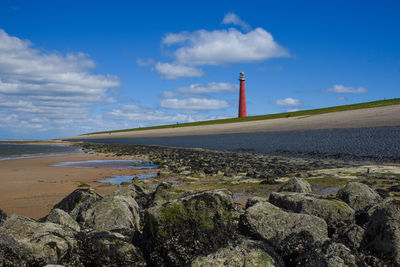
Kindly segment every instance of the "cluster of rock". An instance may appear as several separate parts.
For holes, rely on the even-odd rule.
[[[138,145],[97,144],[90,143],[78,144],[85,149],[92,150],[103,153],[113,153],[117,155],[148,155],[151,161],[162,168],[167,169],[173,173],[181,173],[187,175],[218,175],[230,177],[238,175],[254,178],[262,178],[272,182],[275,178],[284,176],[290,173],[295,173],[299,171],[303,171],[317,169],[348,167],[358,165],[353,162],[336,161],[310,158],[289,158],[248,153],[226,152],[207,150],[202,149],[180,148],[158,146]]]
[[[185,191],[166,183],[161,183],[153,193],[135,184],[121,189],[103,198],[90,189],[77,189],[55,206],[47,216],[37,221],[18,215],[7,216],[0,210],[0,266],[44,266],[48,264],[58,264],[66,266],[275,266],[379,266],[400,264],[400,200],[382,200],[380,196],[366,185],[353,182],[349,183],[339,191],[335,199],[312,194],[310,186],[303,179],[295,178],[270,195],[269,200],[258,198],[250,198],[245,208],[233,202],[231,193],[224,189],[199,192]]]

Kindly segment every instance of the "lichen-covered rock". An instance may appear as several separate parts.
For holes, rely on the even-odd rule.
[[[342,231],[339,237],[339,238],[345,245],[351,249],[355,249],[355,250],[359,249],[360,246],[365,232],[364,228],[356,224],[351,224]]]
[[[1,226],[3,222],[7,219],[7,215],[4,211],[0,209],[0,226]]]
[[[83,213],[91,207],[94,203],[103,198],[98,194],[90,189],[77,189],[66,197],[60,202],[54,206],[54,207],[65,211],[70,214],[72,218],[79,222],[83,222],[83,216],[82,218]]]
[[[318,241],[322,241],[328,238],[327,224],[324,220],[318,217],[311,215],[286,212],[268,202],[259,202],[246,210],[240,221],[240,228],[244,234],[263,239],[269,242],[272,246],[276,246],[288,236],[292,234],[297,234],[301,232],[309,233],[313,240],[312,242]]]
[[[246,205],[246,209],[258,203],[259,202],[266,202],[267,200],[267,199],[260,197],[250,197],[247,202]]]
[[[80,231],[80,227],[79,225],[69,214],[62,210],[57,208],[52,210],[51,211],[44,219],[44,221],[50,222],[66,226],[71,228],[78,232]]]
[[[81,260],[84,266],[108,266],[112,267],[125,266],[146,266],[146,263],[140,250],[132,244],[131,240],[119,233],[104,231],[94,231],[84,235],[80,235],[82,253]]]
[[[391,264],[396,265],[400,265],[400,200],[394,199],[390,199],[376,206],[372,215],[371,216],[366,229],[363,242],[363,247],[373,252],[378,256],[383,256],[391,260]]]
[[[329,235],[331,236],[335,233],[339,233],[343,227],[354,222],[354,210],[344,202],[336,199],[327,199],[317,195],[297,193],[280,193],[272,192],[268,200],[273,204],[281,208],[298,213],[302,213],[317,216],[324,219],[328,225]]]
[[[311,185],[305,180],[302,178],[294,177],[290,179],[287,182],[279,188],[278,192],[291,192],[306,193],[310,193],[312,192]]]
[[[346,186],[340,189],[337,193],[337,197],[345,202],[356,211],[361,210],[366,210],[382,201],[382,199],[377,192],[376,192],[371,188],[369,186],[362,183],[354,182],[348,182]]]
[[[112,196],[116,196],[116,195],[128,197],[135,199],[135,200],[141,209],[143,209],[147,208],[150,204],[151,199],[152,197],[152,193],[140,185],[132,184],[127,187],[117,190],[110,194]]]
[[[141,231],[139,207],[134,198],[127,196],[112,194],[93,204],[91,208],[86,211],[83,216],[86,225],[96,230],[103,231],[121,231],[128,234],[133,234],[137,231]]]
[[[152,201],[152,205],[155,206],[184,196],[192,193],[194,192],[184,190],[174,187],[171,183],[163,182],[158,185],[154,193],[153,194]]]
[[[285,266],[305,266],[334,267],[338,266],[345,267],[349,266],[356,267],[357,265],[357,259],[346,246],[340,243],[336,243],[329,239],[327,239],[323,242],[314,242],[314,240],[310,233],[304,231],[297,234],[293,234],[289,235],[276,246],[276,251],[283,259]]]
[[[268,249],[263,242],[250,240],[244,240],[239,244],[235,246],[230,246],[222,248],[213,253],[206,256],[200,256],[195,259],[191,264],[192,267],[223,267],[227,266],[232,267],[244,267],[263,266],[265,267],[282,266],[279,259],[277,263],[272,256],[267,253]]]
[[[337,193],[337,197],[345,202],[351,207],[355,210],[357,223],[361,225],[367,222],[369,218],[368,210],[375,205],[382,202],[382,197],[378,193],[368,186],[364,184],[356,182],[348,182],[346,186],[340,189]]]
[[[40,223],[25,217],[17,215],[11,215],[0,228],[0,266],[43,266],[47,264],[60,264],[73,261],[73,253],[77,246],[75,238],[76,232],[71,228],[48,222]]]
[[[320,255],[322,255],[322,258],[327,267],[355,267],[359,266],[357,260],[357,259],[352,253],[351,255],[351,250],[344,245],[340,243],[331,242],[327,241],[324,245],[321,250]]]
[[[183,197],[149,208],[146,214],[146,224],[144,230],[144,240],[147,240],[146,249],[151,264],[158,266],[182,266],[190,263],[193,258],[201,254],[205,254],[218,248],[226,245],[237,237],[237,225],[240,211],[240,207],[233,202],[231,193],[226,190],[213,190],[196,193]]]

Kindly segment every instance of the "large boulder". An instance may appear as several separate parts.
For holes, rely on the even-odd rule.
[[[7,215],[4,211],[0,209],[0,226],[1,226],[3,222],[7,219]]]
[[[324,243],[319,252],[322,258],[322,262],[326,264],[326,266],[331,267],[355,267],[360,266],[357,259],[351,252],[351,250],[341,243],[337,243],[330,241]]]
[[[312,237],[312,242],[319,241],[323,241],[328,238],[327,223],[322,219],[312,215],[286,212],[283,210],[267,202],[258,202],[247,209],[242,217],[241,216],[240,226],[242,233],[256,238],[265,240],[270,244],[275,247],[289,236],[295,234],[300,234],[302,231],[307,233]]]
[[[112,196],[116,196],[116,195],[128,197],[135,199],[135,200],[141,209],[143,209],[147,208],[150,204],[151,199],[152,197],[152,193],[143,187],[135,184],[132,184],[127,187],[117,190],[110,194]]]
[[[279,257],[277,262],[267,251],[271,250],[262,242],[250,240],[243,240],[241,243],[235,246],[228,246],[220,249],[215,252],[210,254],[206,256],[200,256],[195,259],[191,264],[192,267],[223,267],[227,266],[234,267],[243,267],[262,266],[269,267],[278,266],[282,266]]]
[[[50,212],[43,220],[47,222],[50,222],[66,226],[71,228],[78,232],[80,231],[80,227],[78,223],[66,212],[60,209],[56,209],[58,208],[51,210]]]
[[[152,205],[155,206],[178,198],[183,197],[192,193],[194,192],[190,191],[187,191],[173,186],[171,183],[163,182],[158,185],[152,197]]]
[[[397,266],[400,265],[400,200],[396,199],[390,199],[376,206],[373,213],[370,218],[364,236],[363,247],[371,251],[377,255],[390,259],[392,264]]]
[[[25,217],[17,215],[11,215],[0,228],[0,266],[43,266],[47,264],[53,264],[74,263],[74,252],[77,247],[77,242],[75,239],[76,232],[71,228],[48,222],[40,223]]]
[[[342,244],[333,242],[331,239],[327,239],[323,242],[314,242],[314,240],[310,233],[304,231],[297,234],[289,234],[283,241],[276,245],[276,251],[283,259],[285,266],[309,266],[338,267],[336,266],[345,267],[350,266],[357,267],[357,258],[351,254],[351,250]]]
[[[335,233],[339,233],[343,227],[354,222],[354,210],[344,202],[336,199],[328,199],[317,195],[297,193],[280,193],[272,192],[268,200],[273,204],[281,208],[298,213],[302,213],[317,216],[324,219],[328,225],[329,235],[331,236]]]
[[[382,197],[378,193],[368,186],[364,184],[356,182],[348,182],[346,186],[340,189],[337,193],[337,197],[345,202],[351,207],[355,210],[357,222],[360,224],[363,224],[368,221],[369,216],[368,211],[373,206],[382,202]]]
[[[79,222],[83,222],[83,213],[91,207],[94,203],[103,198],[91,189],[77,189],[66,197],[61,201],[57,204],[54,207],[65,211],[70,214],[72,218]]]
[[[196,193],[186,196],[149,208],[146,214],[146,222],[144,230],[144,238],[147,242],[145,251],[149,253],[147,257],[152,265],[159,266],[181,266],[189,264],[193,258],[199,255],[208,253],[226,245],[237,237],[237,225],[239,217],[240,207],[233,202],[231,193],[226,190],[214,190]]]
[[[146,263],[140,250],[132,244],[131,240],[119,233],[104,231],[94,231],[84,235],[80,235],[82,255],[81,260],[84,266],[108,266],[112,267],[125,266],[146,266]]]
[[[101,231],[118,231],[133,235],[136,231],[141,231],[139,206],[133,197],[112,194],[95,203],[84,213],[83,218],[86,226]]]
[[[351,224],[343,230],[339,236],[339,238],[343,244],[344,244],[351,249],[355,250],[359,249],[360,246],[362,242],[365,231],[366,230],[362,227],[356,224]]]
[[[312,192],[311,185],[305,180],[302,178],[294,177],[290,179],[284,184],[279,188],[278,192],[291,192],[306,193],[310,193]]]

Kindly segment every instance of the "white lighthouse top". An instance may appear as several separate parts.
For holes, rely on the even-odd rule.
[[[239,80],[243,80],[244,82],[245,78],[245,73],[244,72],[240,72],[240,75]]]

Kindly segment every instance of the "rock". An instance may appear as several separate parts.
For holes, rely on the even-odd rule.
[[[268,202],[259,202],[248,208],[242,216],[240,222],[240,228],[243,234],[251,236],[256,238],[265,240],[273,246],[277,246],[281,242],[288,236],[293,234],[297,234],[301,232],[306,232],[312,237],[312,241],[322,241],[328,238],[327,223],[322,219],[312,215],[293,213],[286,212]]]
[[[351,267],[355,267],[359,266],[359,265],[355,256],[351,254],[351,250],[344,245],[340,243],[330,242],[330,241],[325,243],[322,249],[321,253],[323,261],[325,262],[328,267],[347,267],[347,266]]]
[[[7,219],[7,215],[1,208],[0,211],[0,226],[1,226],[3,222]]]
[[[226,190],[213,190],[203,192],[195,193],[149,208],[146,214],[146,222],[144,230],[144,240],[147,240],[146,249],[151,265],[158,266],[183,266],[189,264],[193,258],[201,254],[205,254],[226,245],[237,237],[237,226],[240,210],[240,206],[234,203],[232,199],[232,194]]]
[[[288,234],[283,240],[275,245],[275,249],[277,253],[281,256],[286,266],[325,266],[322,256],[318,250],[322,243],[318,241],[316,243],[309,231],[300,231],[302,232]]]
[[[55,223],[61,225],[63,225],[69,227],[78,232],[80,231],[80,227],[79,225],[69,214],[62,210],[57,208],[52,210],[51,211],[44,219],[44,221],[49,222]]]
[[[152,199],[152,206],[157,205],[173,200],[191,193],[191,192],[186,191],[175,187],[170,183],[164,182],[158,185],[155,192],[154,193]]]
[[[284,192],[282,191],[289,192],[307,193],[311,193],[312,191],[311,186],[307,181],[302,178],[300,178],[294,177],[289,180],[283,185],[279,188],[278,192]]]
[[[91,208],[86,211],[83,216],[86,225],[96,230],[103,231],[121,231],[129,235],[133,234],[137,231],[141,231],[139,208],[139,206],[134,198],[124,195],[112,194],[93,204]]]
[[[127,187],[117,190],[110,194],[110,196],[118,196],[116,195],[123,196],[133,198],[137,203],[141,209],[143,209],[147,208],[150,204],[151,199],[152,197],[152,193],[143,187],[139,185],[135,184],[132,184]]]
[[[302,213],[317,216],[324,219],[328,225],[329,237],[336,233],[339,233],[342,228],[354,222],[354,210],[351,208],[344,202],[334,199],[327,199],[317,195],[297,193],[278,193],[274,192],[270,194],[269,201],[273,204],[281,208],[298,213]]]
[[[264,198],[260,197],[250,197],[247,202],[246,205],[246,209],[258,203],[259,202],[264,202],[268,201]]]
[[[360,246],[364,235],[365,229],[360,226],[356,224],[353,224],[348,227],[340,234],[339,238],[342,242],[343,243],[351,249],[355,249],[355,250],[359,249]]]
[[[114,267],[123,266],[146,266],[146,263],[140,250],[132,244],[130,239],[119,233],[104,231],[96,231],[88,233],[87,235],[81,235],[82,243],[81,242],[82,252],[82,261],[84,266],[116,266]]]
[[[232,267],[239,267],[262,266],[268,267],[277,266],[283,266],[275,261],[274,258],[269,255],[267,251],[269,250],[263,242],[250,240],[244,240],[239,244],[235,246],[230,246],[222,248],[213,253],[206,256],[200,256],[195,259],[191,264],[192,267],[223,267],[227,266]]]
[[[73,263],[74,259],[74,252],[77,246],[75,238],[76,232],[71,228],[48,222],[40,223],[28,218],[17,215],[11,215],[0,228],[0,266],[43,266],[47,264],[54,264]]]
[[[366,229],[363,242],[363,247],[370,250],[378,256],[382,255],[391,260],[392,265],[400,265],[400,200],[396,199],[390,199],[376,206],[372,215],[371,216]]]
[[[358,266],[356,258],[347,247],[340,243],[333,242],[328,238],[324,242],[314,241],[310,233],[304,231],[297,234],[288,235],[284,240],[277,245],[276,251],[283,259],[286,266],[324,266],[329,267],[344,266],[351,266],[355,267]]]
[[[340,189],[337,193],[337,197],[345,202],[356,211],[366,211],[373,206],[381,202],[382,198],[373,189],[366,185],[361,183],[355,182],[348,182],[345,187]]]
[[[54,206],[54,207],[65,211],[70,214],[72,218],[79,222],[83,222],[83,216],[82,218],[83,213],[91,207],[91,205],[102,198],[99,194],[90,189],[77,189],[66,197],[60,202]]]

